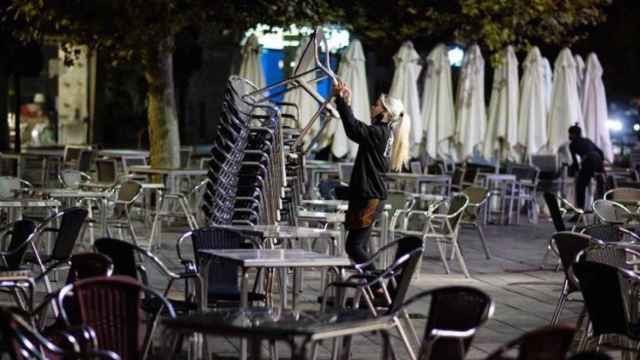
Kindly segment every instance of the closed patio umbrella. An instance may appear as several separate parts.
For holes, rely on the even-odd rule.
[[[420,64],[421,58],[414,48],[412,42],[405,41],[393,58],[395,66],[395,70],[391,86],[389,92],[390,96],[401,100],[405,108],[405,114],[409,116],[411,120],[411,152],[413,156],[417,155],[419,145],[422,140],[424,131],[420,114],[420,102],[417,85],[419,75],[422,67]]]
[[[522,156],[522,160],[526,160],[531,154],[535,154],[542,149],[547,142],[548,138],[547,114],[547,101],[545,77],[546,68],[544,60],[538,48],[534,46],[529,52],[523,64],[524,70],[520,86],[520,101],[518,127],[518,148]]]
[[[502,53],[498,67],[494,70],[494,77],[489,109],[488,122],[484,147],[484,156],[488,159],[492,159],[503,160],[513,158],[514,154],[514,146],[516,145],[518,136],[518,106],[519,102],[518,61],[514,51],[513,47],[509,46]]]
[[[260,57],[261,51],[261,47],[255,34],[252,34],[247,40],[241,51],[242,56],[242,60],[239,72],[239,76],[253,83],[256,87],[260,89],[266,86],[265,78]]]
[[[427,67],[421,109],[422,115],[422,119],[426,132],[426,150],[429,156],[432,158],[453,156],[453,138],[455,134],[455,110],[454,105],[451,72],[451,66],[448,57],[448,50],[447,46],[443,44],[438,44],[430,53],[427,58]]]
[[[574,57],[574,58],[576,65],[576,77],[577,81],[578,93],[580,99],[582,102],[584,90],[585,72],[585,63],[582,57],[578,54],[577,53]]]
[[[584,92],[582,104],[582,110],[584,118],[585,132],[586,137],[590,138],[603,152],[606,160],[613,162],[613,151],[609,131],[607,124],[608,115],[606,94],[602,79],[603,70],[596,54],[592,53],[588,56],[586,68],[584,86]]]
[[[297,124],[288,124],[289,126],[302,129],[306,126],[317,111],[319,107],[318,102],[313,99],[306,91],[300,88],[299,88],[286,92],[284,98],[284,102],[294,103],[298,106],[299,112],[299,119],[297,119]],[[296,51],[296,64],[301,64],[297,73],[303,73],[312,69],[315,67],[313,59],[313,51],[308,51],[304,53],[307,44],[311,39],[306,38],[301,41],[299,46]],[[318,130],[318,122],[316,122],[305,137],[305,145],[314,137]],[[302,77],[303,81],[305,79],[309,80],[314,78],[313,73]],[[304,58],[301,57],[305,54]]]
[[[337,75],[341,79],[345,82],[352,92],[352,102],[351,106],[355,117],[359,120],[368,124],[370,121],[370,103],[366,75],[365,58],[362,46],[359,40],[354,39],[341,58]],[[341,121],[337,121],[331,149],[334,156],[340,158],[346,155],[351,159],[355,158],[358,147],[356,143],[348,139]]]
[[[575,61],[569,49],[565,47],[560,53],[554,64],[554,75],[551,99],[551,106],[549,116],[549,149],[552,153],[556,153],[560,147],[568,143],[568,130],[571,125],[578,124],[581,128],[583,123],[581,107],[578,94]]]
[[[466,53],[461,70],[456,99],[456,114],[457,128],[455,137],[460,160],[464,160],[472,156],[475,150],[481,150],[477,148],[482,145],[485,137],[486,121],[486,112],[484,90],[484,73],[485,67],[484,60],[481,54],[480,49],[477,45],[473,45]]]
[[[551,96],[553,81],[553,71],[551,65],[549,61],[546,57],[543,57],[544,71],[544,81],[545,103],[546,110],[547,114],[550,110],[551,102]]]

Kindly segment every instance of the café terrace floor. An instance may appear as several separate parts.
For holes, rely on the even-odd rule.
[[[489,225],[484,229],[492,256],[491,260],[486,260],[477,233],[474,229],[464,229],[462,236],[462,245],[472,279],[465,279],[455,261],[451,261],[452,274],[445,274],[434,244],[427,247],[419,279],[413,282],[408,297],[423,290],[452,285],[466,285],[476,287],[488,293],[496,303],[493,317],[480,330],[474,340],[468,359],[481,359],[502,344],[530,330],[549,324],[557,302],[564,275],[562,271],[554,272],[556,258],[551,256],[543,271],[541,264],[553,227],[549,220],[542,219],[538,225],[526,224],[505,226]],[[378,359],[380,352],[380,337],[376,335],[355,337],[352,354],[353,359]],[[307,271],[303,297],[299,309],[317,309],[318,277]],[[212,340],[212,351],[216,353],[216,358],[237,358],[239,341],[235,339],[221,340]],[[173,241],[180,235],[165,233],[163,238],[166,245],[160,252],[161,258],[173,267],[178,268]],[[580,302],[569,302],[560,321],[574,324],[582,307]],[[426,300],[411,308],[411,313],[428,313],[428,303]],[[397,337],[393,347],[401,359],[409,358]],[[329,343],[326,343],[320,353],[320,359],[329,357]],[[421,337],[425,320],[416,319],[415,324]],[[280,357],[288,357],[287,351],[283,349]]]
[[[486,260],[477,233],[474,229],[465,229],[462,234],[462,246],[472,278],[467,280],[461,273],[456,261],[451,261],[452,274],[445,274],[433,243],[427,247],[419,279],[413,281],[409,296],[424,290],[451,285],[467,285],[481,289],[489,294],[495,302],[494,316],[483,326],[475,337],[467,359],[482,359],[500,345],[530,330],[549,324],[557,301],[564,276],[562,271],[554,272],[555,258],[551,256],[543,271],[540,265],[554,226],[543,218],[539,224],[525,224],[526,220],[520,225],[489,225],[485,227],[487,244],[492,254],[491,260]],[[181,267],[176,255],[175,242],[181,234],[188,230],[184,227],[165,227],[163,229],[161,249],[153,251],[171,268],[179,271]],[[380,352],[380,336],[371,334],[354,338],[352,359],[378,359]],[[319,279],[318,272],[305,272],[305,286],[299,309],[318,309]],[[212,359],[227,359],[238,358],[238,339],[217,339],[210,340]],[[582,305],[577,302],[570,302],[560,321],[575,323]],[[428,301],[424,300],[411,308],[410,313],[428,314]],[[167,281],[152,271],[151,282],[154,287],[163,290]],[[408,355],[396,336],[393,347],[400,359],[407,359]],[[326,341],[321,348],[319,359],[329,358],[330,343]],[[420,337],[426,320],[414,319]],[[289,358],[285,346],[279,346],[281,358]],[[162,345],[160,340],[156,345]],[[274,302],[279,303],[277,297]]]

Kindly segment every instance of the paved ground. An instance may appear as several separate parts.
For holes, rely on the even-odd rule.
[[[541,264],[549,239],[554,227],[543,219],[539,225],[528,224],[505,226],[488,225],[486,229],[487,242],[493,257],[489,261],[485,258],[477,233],[472,229],[464,229],[462,237],[463,249],[472,278],[467,280],[461,273],[455,261],[451,263],[453,274],[445,274],[437,253],[435,246],[428,246],[422,266],[420,278],[414,281],[410,295],[425,290],[448,285],[467,285],[476,287],[488,293],[495,301],[495,312],[493,318],[480,330],[473,343],[472,350],[468,355],[468,359],[480,359],[503,343],[528,331],[549,323],[553,313],[559,294],[561,283],[564,277],[563,273],[552,271],[554,259],[550,258],[543,271]],[[377,358],[380,349],[378,337],[367,336],[356,338],[353,354],[355,359],[366,359]],[[302,308],[318,308],[314,301],[318,293],[317,277],[308,273]],[[215,341],[214,350],[222,357],[237,357],[237,341]],[[561,321],[575,322],[582,305],[570,303]],[[161,254],[163,259],[177,267],[173,246],[162,249]],[[428,303],[424,301],[410,309],[415,313],[428,313]],[[395,347],[403,359],[408,357],[398,342]],[[166,244],[172,243],[177,235],[165,234]],[[420,335],[424,326],[424,320],[415,320]],[[325,351],[320,357],[325,359],[328,355]]]
[[[414,283],[410,295],[420,291],[446,285],[470,285],[486,291],[495,301],[495,314],[476,336],[468,359],[480,359],[503,343],[528,331],[549,323],[559,294],[563,273],[551,271],[553,260],[546,265],[546,270],[541,270],[541,263],[553,226],[543,219],[541,224],[535,225],[487,226],[486,231],[488,245],[492,253],[492,258],[486,261],[476,232],[471,229],[463,231],[462,244],[472,279],[465,279],[455,262],[451,262],[453,274],[445,274],[434,246],[428,246],[419,277]],[[156,252],[172,269],[181,269],[175,254],[175,241],[184,229],[176,228],[163,232],[163,247]],[[380,348],[378,336],[356,337],[353,355],[354,359],[369,359],[378,357]],[[317,273],[309,273],[306,277],[302,309],[319,308],[315,300],[319,292]],[[213,342],[212,350],[216,353],[216,357],[236,358],[238,341],[221,339]],[[570,303],[562,321],[574,322],[581,305]],[[413,307],[410,312],[427,314],[428,306],[426,301]],[[151,278],[155,286],[162,287],[165,280],[155,275]],[[396,342],[396,348],[401,358],[408,358],[401,345]],[[415,320],[416,327],[421,335],[425,320]],[[325,347],[319,358],[327,358],[328,354]]]

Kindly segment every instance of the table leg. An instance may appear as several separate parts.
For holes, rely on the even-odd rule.
[[[242,266],[241,273],[241,291],[240,306],[242,310],[248,308],[248,269]],[[240,342],[241,342],[240,349],[240,360],[246,360],[248,351],[247,340],[246,338],[242,338]]]
[[[100,221],[101,223],[103,236],[108,237],[107,226],[107,218],[108,200],[104,197],[100,202],[100,208],[101,206],[100,213],[101,211],[100,217]]]
[[[288,268],[280,268],[276,270],[279,272],[280,276],[281,299],[281,307],[284,309],[288,308],[287,307],[287,297],[288,279],[287,272]]]

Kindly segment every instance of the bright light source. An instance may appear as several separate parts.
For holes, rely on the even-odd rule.
[[[640,130],[640,124],[637,123],[633,125],[633,130],[637,132],[639,132]]]
[[[611,131],[616,132],[621,131],[623,128],[623,124],[620,120],[616,119],[608,119],[607,122],[607,126]]]
[[[280,50],[286,47],[295,47],[299,45],[298,36],[307,36],[313,33],[314,29],[308,27],[292,25],[289,28],[271,27],[259,23],[255,28],[251,29],[245,33],[245,37],[241,42],[241,46],[251,34],[255,34],[258,38],[258,42],[266,49],[275,49]],[[334,52],[349,45],[350,39],[350,35],[349,31],[339,26],[333,25],[324,25],[322,29],[330,51]]]
[[[455,47],[450,48],[448,52],[448,58],[451,65],[452,66],[457,67],[461,67],[464,56],[464,52],[462,48],[458,46],[453,46]]]

